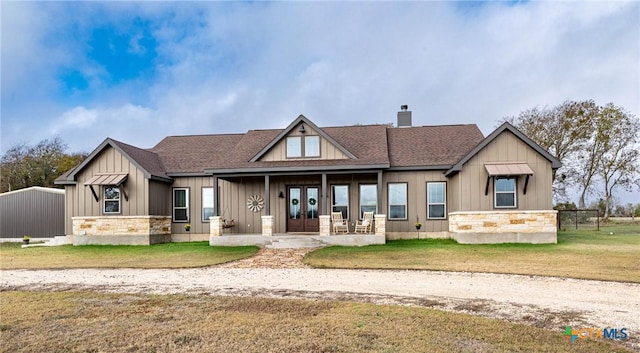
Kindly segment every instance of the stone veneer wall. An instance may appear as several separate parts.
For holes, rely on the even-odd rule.
[[[147,245],[171,241],[171,217],[167,216],[101,216],[99,217],[72,217],[73,227],[74,245],[87,245],[91,244],[112,245]]]
[[[477,211],[455,212],[449,213],[449,230],[453,238],[460,243],[471,244],[494,243],[557,243],[557,210],[496,210],[494,211]]]

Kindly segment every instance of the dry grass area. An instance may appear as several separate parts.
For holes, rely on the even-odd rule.
[[[37,247],[21,248],[21,244],[15,243],[0,243],[0,269],[53,269],[76,268],[177,268],[211,266],[250,257],[257,253],[258,247],[253,246],[237,247],[211,247],[208,242],[194,242],[190,243],[177,243],[159,244],[148,246],[77,246]]]
[[[391,306],[330,301],[305,301],[301,300],[174,295],[111,294],[87,292],[1,292],[0,297],[0,352],[7,352],[232,352],[502,352],[630,352],[624,348],[607,341],[583,340],[571,343],[563,336],[563,326],[553,331],[491,319],[415,307]]]
[[[304,263],[320,268],[412,269],[526,274],[640,283],[640,225],[617,225],[603,228],[599,231],[566,231],[558,233],[558,244],[543,244],[537,245],[525,244],[466,245],[456,243],[452,240],[432,239],[391,241],[384,245],[363,247],[334,247],[326,248],[307,254]]]

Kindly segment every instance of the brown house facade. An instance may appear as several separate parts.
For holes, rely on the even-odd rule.
[[[243,134],[168,136],[151,149],[141,149],[109,138],[99,145],[85,161],[59,178],[56,183],[65,185],[65,231],[75,244],[149,244],[172,241],[209,240],[212,245],[263,244],[274,234],[302,234],[324,238],[328,243],[361,245],[402,238],[451,237],[462,243],[528,242],[533,243],[556,243],[556,215],[552,208],[552,182],[554,170],[560,167],[560,162],[507,122],[485,138],[476,125],[411,126],[411,112],[404,110],[398,113],[398,126],[371,125],[320,127],[301,114],[287,128],[276,130],[251,130]],[[346,234],[335,234],[331,213],[347,222]],[[374,213],[372,227],[355,227],[362,222],[366,211]],[[366,234],[354,234],[364,228]]]

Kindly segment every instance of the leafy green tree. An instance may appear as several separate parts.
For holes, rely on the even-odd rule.
[[[594,138],[594,143],[599,145],[601,154],[597,157],[597,174],[604,185],[604,194],[605,212],[603,218],[607,222],[611,210],[614,190],[621,188],[630,190],[636,185],[640,186],[640,143],[640,121],[622,108],[610,103],[603,107],[598,117]]]
[[[639,139],[640,123],[637,118],[622,108],[610,103],[604,106],[598,106],[591,100],[579,102],[567,101],[553,108],[534,108],[523,112],[516,117],[509,117],[502,119],[511,123],[541,146],[557,157],[564,164],[554,176],[554,196],[555,200],[566,199],[566,187],[575,186],[579,188],[578,208],[585,208],[585,200],[587,195],[600,189],[598,193],[604,195],[603,215],[606,221],[612,207],[614,191],[620,188],[630,189],[635,185],[640,186],[640,146]]]
[[[577,181],[572,177],[576,174],[576,164],[572,163],[572,159],[580,150],[584,149],[592,134],[595,117],[598,107],[592,100],[578,101],[567,101],[555,107],[533,108],[522,112],[517,116],[504,118],[503,121],[509,122],[561,161],[563,165],[554,175],[554,196],[556,200],[566,199],[566,188]]]
[[[64,153],[68,146],[58,137],[51,140],[46,139],[39,142],[33,146],[29,146],[24,143],[20,143],[13,146],[4,154],[0,160],[0,191],[4,192],[33,186],[56,187],[54,183],[55,179],[74,166],[80,163],[86,156],[86,154],[78,153],[70,154]]]

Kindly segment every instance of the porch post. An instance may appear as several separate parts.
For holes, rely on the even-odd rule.
[[[322,202],[323,200],[322,206],[320,209],[320,215],[328,215],[329,213],[329,199],[327,189],[327,177],[326,173],[323,172],[321,175],[321,188]]]
[[[264,181],[265,185],[265,194],[264,198],[265,202],[265,215],[270,215],[270,176],[267,174]]]
[[[213,182],[213,209],[213,216],[219,216],[219,210],[218,189],[218,179],[216,176],[212,176]]]
[[[383,185],[382,170],[379,170],[377,174],[377,207],[378,213],[382,213],[382,207]]]

